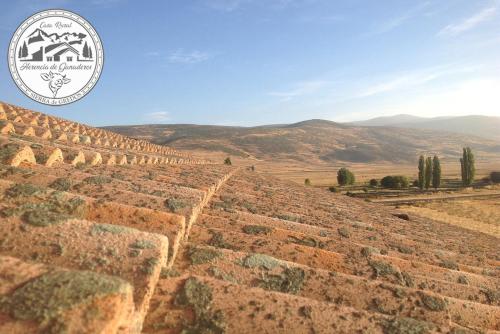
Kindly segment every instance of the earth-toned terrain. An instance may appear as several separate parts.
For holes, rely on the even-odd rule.
[[[352,125],[365,126],[387,126],[405,128],[425,129],[458,133],[477,136],[494,140],[500,140],[500,134],[497,129],[500,128],[500,117],[475,115],[463,116],[426,118],[409,115],[394,115],[396,116],[380,117],[369,120],[351,123]]]
[[[408,164],[415,165],[420,154],[433,155],[438,154],[443,162],[457,161],[462,152],[462,147],[470,146],[476,154],[478,163],[486,162],[500,164],[500,145],[497,139],[490,139],[472,135],[442,131],[438,129],[431,130],[376,126],[370,127],[344,124],[323,120],[310,120],[287,125],[272,125],[253,127],[212,126],[208,125],[146,125],[105,127],[106,129],[136,138],[148,140],[158,144],[164,144],[178,149],[214,152],[222,152],[227,155],[277,162],[288,160],[293,163],[302,162],[311,165],[324,167],[340,163],[348,164],[359,163],[363,164],[388,163],[393,165]]]
[[[387,333],[492,333],[500,331],[500,245],[497,237],[395,210],[385,206],[278,179],[248,166],[230,166],[192,156],[184,152],[6,104],[0,106],[0,333]]]

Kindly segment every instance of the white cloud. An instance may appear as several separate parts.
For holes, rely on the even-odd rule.
[[[268,95],[279,98],[283,101],[288,101],[296,97],[307,95],[317,92],[326,86],[329,83],[326,81],[317,80],[315,81],[307,81],[301,82],[297,84],[291,89],[287,91],[276,92],[272,92],[268,93]]]
[[[156,51],[148,51],[150,52],[146,52],[145,55],[145,56],[150,57],[155,57],[160,56],[160,52]]]
[[[455,36],[470,30],[476,27],[482,23],[492,19],[497,13],[497,8],[494,6],[485,8],[478,12],[459,23],[453,24],[448,25],[438,32],[438,36]]]
[[[294,6],[297,7],[299,6],[311,4],[316,2],[316,0],[204,0],[203,2],[205,6],[217,10],[227,12],[232,12],[240,9],[246,5],[255,5],[263,7],[270,9],[275,9],[279,10]]]
[[[153,112],[146,114],[145,113],[145,118],[150,121],[157,122],[162,122],[170,120],[170,114],[166,111],[155,111],[157,112]]]
[[[361,90],[355,97],[361,98],[368,97],[398,90],[410,88],[422,85],[434,80],[450,75],[461,73],[474,72],[479,66],[461,66],[463,67],[446,65],[422,70],[408,72],[399,74],[393,77],[373,84]]]
[[[424,9],[428,7],[431,3],[426,1],[426,2],[421,3],[414,7],[410,9],[406,12],[400,15],[379,23],[369,32],[365,36],[371,36],[386,33],[393,30],[402,25],[420,13]]]
[[[200,51],[196,50],[187,52],[182,49],[178,49],[178,50],[171,52],[168,57],[168,61],[171,63],[190,64],[194,64],[198,63],[203,62],[211,58],[211,55],[207,52]]]
[[[346,17],[341,15],[319,15],[317,16],[312,15],[308,16],[302,16],[295,20],[300,23],[325,24],[333,24],[346,21]]]
[[[425,73],[411,73],[409,74],[405,74],[400,76],[383,82],[377,83],[373,85],[366,88],[357,95],[357,97],[367,97],[384,93],[404,88],[420,85],[433,80],[439,77],[439,74]]]
[[[411,18],[411,15],[407,14],[401,16],[390,19],[378,25],[371,33],[372,34],[382,34],[390,31],[398,27],[404,23]]]
[[[206,2],[206,3],[210,8],[218,10],[227,12],[231,12],[237,9],[242,5],[245,3],[249,2],[251,0],[211,0]]]

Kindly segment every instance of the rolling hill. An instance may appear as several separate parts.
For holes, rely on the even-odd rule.
[[[351,123],[351,125],[360,126],[390,126],[406,128],[422,129],[444,131],[477,136],[493,140],[500,141],[500,117],[495,117],[478,115],[474,115],[455,117],[444,117],[426,118],[403,114],[401,115],[374,118],[369,120]]]
[[[149,140],[155,143],[168,145],[179,149],[217,151],[236,156],[270,160],[293,160],[319,163],[332,162],[413,162],[420,153],[432,154],[437,153],[444,159],[458,159],[462,146],[471,146],[483,158],[500,157],[500,143],[475,136],[431,130],[384,127],[372,127],[343,124],[322,120],[309,120],[287,125],[270,125],[254,127],[240,127],[204,125],[155,125],[111,126],[106,129],[137,138]]]

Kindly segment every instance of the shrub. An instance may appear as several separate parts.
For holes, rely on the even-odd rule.
[[[48,186],[50,187],[57,190],[62,191],[67,191],[71,188],[72,184],[70,179],[68,178],[59,178],[55,180]]]
[[[244,233],[248,234],[257,235],[265,235],[270,234],[273,230],[273,229],[267,226],[255,225],[244,225],[242,229]]]
[[[260,287],[267,290],[276,291],[284,293],[297,294],[301,289],[306,279],[306,275],[305,271],[301,268],[295,267],[287,268],[280,275],[270,274],[265,274],[259,283]]]
[[[23,197],[27,197],[36,195],[41,192],[44,192],[44,189],[36,185],[31,184],[27,183],[28,184],[17,184],[13,186],[5,191],[5,196],[12,198]]]
[[[491,172],[490,174],[490,178],[491,182],[496,183],[500,183],[500,172]]]
[[[379,183],[377,179],[372,179],[369,181],[369,185],[372,187],[377,187]]]
[[[150,257],[150,258],[145,259],[142,265],[141,271],[145,274],[149,275],[153,274],[155,268],[158,264],[158,259],[154,257]]]
[[[348,238],[350,237],[350,233],[348,229],[345,227],[340,227],[339,229],[338,227],[338,232],[341,237]]]
[[[20,145],[13,143],[8,143],[0,148],[0,162],[3,162],[14,156],[16,152],[20,149]]]
[[[263,254],[259,254],[255,253],[257,254],[251,254],[246,257],[241,261],[241,265],[247,268],[261,268],[269,270],[273,269],[281,264],[281,261],[273,257]]]
[[[338,184],[342,186],[346,185],[350,185],[354,184],[355,180],[355,176],[354,175],[351,171],[346,168],[340,168],[337,174],[337,178]]]
[[[92,176],[88,177],[83,180],[84,183],[96,185],[100,185],[112,182],[112,179],[108,177],[99,175],[95,175],[97,176]]]
[[[169,198],[165,200],[164,204],[166,208],[168,208],[170,212],[176,213],[187,206],[187,204],[182,201],[182,200],[174,198]]]
[[[408,179],[404,176],[387,176],[383,178],[382,177],[381,184],[384,188],[390,188],[397,189],[408,188],[409,184],[409,183]]]
[[[46,153],[42,152],[39,152],[35,154],[35,157],[37,164],[44,164],[48,161],[49,157]]]
[[[144,176],[145,179],[150,180],[154,180],[157,176],[157,174],[153,171],[148,171],[148,174]]]
[[[224,160],[224,164],[227,165],[232,165],[232,163],[230,157],[228,157]]]
[[[75,167],[76,168],[79,170],[82,170],[86,168],[86,164],[82,162],[78,162]]]
[[[336,187],[332,186],[331,185],[328,189],[330,189],[328,190],[335,193],[339,191],[338,190]]]
[[[196,265],[201,264],[212,262],[213,260],[222,256],[222,254],[220,251],[206,248],[201,248],[193,247],[189,249],[189,256],[192,264]]]
[[[304,182],[304,183],[306,186],[310,186],[311,184],[311,182],[309,178],[306,178]]]

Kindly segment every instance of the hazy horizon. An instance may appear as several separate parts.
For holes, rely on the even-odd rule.
[[[238,127],[248,128],[255,127],[267,126],[280,125],[289,125],[304,122],[317,120],[322,121],[328,121],[335,122],[341,124],[351,125],[356,125],[356,123],[361,123],[374,120],[381,118],[391,118],[401,116],[408,116],[421,118],[423,120],[444,119],[464,117],[491,117],[500,118],[500,116],[492,115],[494,116],[475,114],[468,115],[450,116],[438,116],[434,117],[426,116],[420,116],[408,114],[398,114],[394,115],[387,115],[365,119],[357,121],[345,121],[337,122],[332,120],[315,118],[299,120],[300,121],[285,123],[266,123],[250,125],[231,125],[212,123],[178,123],[166,122],[146,123],[116,124],[104,125],[98,126],[103,128],[107,127],[122,126],[126,127],[129,126],[144,126],[167,125],[183,125],[206,126]]]
[[[21,93],[10,78],[7,66],[1,67],[0,100],[65,118],[97,126],[140,124],[197,124],[251,126],[270,124],[287,124],[312,119],[322,119],[340,122],[360,121],[385,116],[408,114],[420,117],[479,115],[500,116],[500,19],[500,1],[383,1],[273,0],[198,0],[187,3],[180,1],[149,1],[147,7],[131,0],[95,0],[83,3],[71,0],[53,0],[47,1],[24,0],[5,4],[0,15],[1,47],[5,55],[12,34],[21,22],[36,11],[52,8],[61,8],[77,12],[89,20],[97,30],[104,44],[105,61],[103,74],[93,91],[81,101],[62,107],[49,107],[32,101]]]

